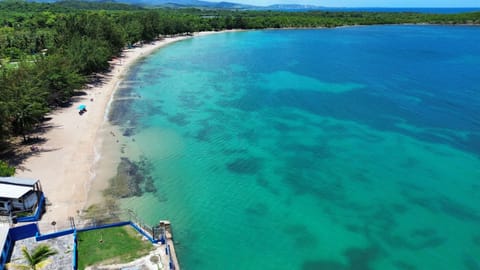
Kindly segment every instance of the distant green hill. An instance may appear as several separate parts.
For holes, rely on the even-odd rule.
[[[158,7],[183,8],[192,8],[190,7],[199,8],[217,9],[238,10],[317,10],[322,7],[312,5],[292,4],[276,4],[268,6],[256,6],[224,1],[220,2],[214,2],[198,0],[120,0],[116,1],[100,0],[92,0],[87,2],[104,3],[121,3],[149,7],[153,6]],[[58,2],[54,0],[37,0],[28,2],[49,3]],[[70,3],[72,1],[66,0]]]

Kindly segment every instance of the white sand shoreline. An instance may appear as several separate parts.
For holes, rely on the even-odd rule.
[[[193,37],[191,36],[174,36],[150,43],[137,48],[124,50],[122,56],[113,63],[111,71],[106,74],[102,74],[104,81],[100,84],[86,89],[87,95],[74,99],[72,105],[68,108],[57,110],[49,115],[52,119],[46,124],[53,127],[40,135],[46,141],[36,146],[41,150],[28,157],[17,171],[16,176],[40,179],[45,194],[50,205],[42,218],[41,227],[51,229],[51,222],[56,221],[58,230],[63,226],[68,227],[68,217],[77,217],[86,206],[93,181],[103,182],[103,186],[108,185],[108,179],[99,179],[96,166],[102,158],[102,128],[108,125],[108,113],[113,100],[115,92],[131,66],[135,64],[138,60],[149,55],[165,45]],[[80,116],[76,107],[84,103],[87,107],[87,112]],[[201,32],[193,35],[198,36],[220,32]]]

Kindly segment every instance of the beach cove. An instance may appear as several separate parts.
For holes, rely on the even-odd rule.
[[[45,223],[75,215],[88,203],[99,202],[122,157],[145,165],[145,177],[153,179],[151,192],[118,200],[122,207],[134,209],[146,222],[155,223],[160,218],[172,219],[182,269],[357,269],[468,269],[479,264],[474,255],[479,250],[478,237],[473,225],[479,220],[478,197],[478,130],[478,89],[472,82],[478,68],[475,41],[466,42],[465,36],[475,37],[476,28],[427,26],[374,26],[336,29],[260,31],[233,33],[184,40],[145,59],[127,73],[125,67],[109,89],[93,91],[93,103],[86,98],[52,119],[54,125],[64,127],[49,131],[52,137],[40,149],[48,150],[28,160],[21,176],[41,178],[47,196],[52,204],[44,217]],[[59,169],[40,176],[33,173],[53,164]],[[88,112],[80,117],[75,109],[81,103],[86,103]],[[443,46],[434,46],[438,36],[445,37]],[[149,53],[136,51],[137,60]],[[115,99],[111,98],[116,87],[121,88]],[[105,121],[108,111],[112,125]],[[413,46],[412,38],[421,40]],[[98,124],[91,127],[84,120]],[[81,135],[77,130],[90,130]],[[126,57],[119,66],[126,66]]]
[[[45,141],[34,146],[34,153],[17,169],[16,176],[21,177],[40,179],[47,199],[48,207],[39,224],[41,230],[46,231],[70,227],[69,217],[78,218],[89,202],[89,193],[91,194],[90,203],[102,203],[102,190],[108,186],[108,178],[98,178],[97,173],[97,163],[101,156],[101,147],[105,138],[103,133],[111,133],[107,119],[108,110],[114,94],[119,84],[136,62],[166,45],[192,37],[192,36],[179,36],[169,37],[129,49],[125,49],[120,57],[115,59],[111,63],[111,71],[105,74],[97,74],[100,81],[83,89],[86,94],[74,100],[70,107],[57,110],[50,114],[51,119],[46,124],[46,132],[40,135]],[[103,177],[113,177],[116,172],[118,161],[112,161],[111,167],[102,168]],[[77,108],[82,104],[86,105],[87,110],[84,114],[80,115]],[[202,32],[194,35],[207,35],[215,32]],[[51,227],[52,222],[56,223],[55,228]]]
[[[474,82],[479,52],[470,37],[476,36],[477,27],[414,26],[404,25],[288,30],[247,31],[195,38],[176,43],[142,61],[123,82],[112,107],[111,121],[123,135],[112,154],[139,165],[145,179],[152,179],[153,184],[145,186],[139,196],[126,197],[118,200],[122,208],[132,209],[149,222],[168,216],[174,226],[177,253],[183,269],[386,269],[466,269],[478,263],[474,255],[478,251],[476,223],[479,217],[478,170],[478,88]]]

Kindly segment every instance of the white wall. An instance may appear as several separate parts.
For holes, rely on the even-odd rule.
[[[29,192],[29,193],[20,199],[18,200],[13,200],[13,207],[16,211],[17,209],[22,210],[31,209],[37,202],[37,195],[33,192]]]

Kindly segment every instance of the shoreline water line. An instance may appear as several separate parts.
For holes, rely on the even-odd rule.
[[[50,224],[54,221],[60,226],[68,226],[68,217],[78,217],[87,205],[90,192],[96,186],[96,182],[109,181],[105,179],[98,179],[97,164],[103,155],[101,145],[104,138],[98,138],[103,134],[101,130],[108,126],[108,118],[109,108],[118,87],[129,71],[140,59],[146,57],[165,46],[175,42],[191,38],[220,32],[202,32],[189,35],[167,37],[139,47],[125,50],[119,64],[113,64],[110,72],[100,75],[104,79],[100,85],[87,86],[86,91],[88,95],[73,101],[71,107],[58,110],[51,113],[48,125],[55,127],[40,135],[46,139],[40,148],[45,150],[28,158],[17,171],[16,176],[41,179],[45,193],[50,204],[39,225],[46,229],[52,229]],[[88,111],[80,116],[75,109],[81,103],[86,104]],[[53,165],[55,169],[47,169]]]
[[[104,120],[95,133],[91,165],[97,176],[91,180],[93,187],[85,187],[86,194],[102,190],[107,184],[108,175],[122,167],[138,172],[142,150],[138,143],[150,139],[144,155],[157,157],[155,166],[161,174],[152,174],[160,184],[159,192],[131,197],[132,206],[142,204],[148,209],[139,209],[142,217],[157,218],[159,214],[173,221],[180,242],[188,245],[178,245],[181,259],[188,266],[203,262],[201,254],[215,255],[215,265],[228,265],[227,257],[232,261],[244,262],[240,259],[252,256],[249,250],[269,248],[271,256],[282,257],[284,247],[293,243],[301,246],[284,254],[287,255],[301,250],[295,261],[276,262],[289,270],[299,266],[321,266],[328,257],[316,242],[328,245],[330,253],[342,257],[343,252],[367,254],[374,263],[404,259],[400,257],[386,257],[379,260],[380,248],[364,236],[374,234],[378,243],[401,245],[388,236],[400,236],[412,242],[404,242],[411,246],[434,242],[435,246],[424,249],[428,252],[448,246],[443,239],[448,235],[447,226],[430,229],[431,223],[411,224],[408,221],[410,213],[429,217],[430,209],[437,209],[436,216],[458,226],[457,222],[469,233],[470,229],[461,219],[478,219],[465,196],[459,199],[449,192],[439,197],[434,187],[424,194],[424,185],[428,187],[431,177],[448,186],[449,171],[436,166],[448,160],[444,152],[463,161],[459,172],[471,172],[469,165],[477,162],[459,151],[457,145],[448,144],[439,136],[423,138],[417,128],[422,124],[427,125],[422,135],[436,129],[441,136],[442,130],[434,122],[436,114],[429,115],[432,119],[412,118],[409,112],[415,110],[420,102],[428,113],[434,99],[424,95],[419,98],[405,83],[415,75],[408,72],[402,76],[392,78],[381,87],[375,84],[369,85],[368,77],[356,68],[347,71],[357,71],[343,76],[351,79],[344,84],[343,80],[334,81],[335,74],[325,69],[316,72],[313,67],[297,72],[286,67],[278,70],[265,66],[254,74],[247,73],[246,65],[231,65],[215,61],[218,55],[227,55],[233,60],[234,44],[225,41],[239,40],[229,35],[207,42],[216,54],[202,57],[197,45],[208,39],[178,44],[184,51],[176,47],[165,51],[165,59],[169,56],[176,59],[169,65],[179,68],[188,67],[191,58],[195,68],[173,78],[178,69],[168,69],[168,60],[156,69],[149,64],[138,63],[139,78],[122,77],[123,87],[118,79],[109,101],[116,93],[131,85],[129,79],[140,82],[135,90],[143,98],[138,103],[152,102],[131,117],[126,110],[122,129]],[[254,44],[260,43],[264,33],[252,33],[255,38],[240,50],[249,52],[256,66],[286,58],[298,66],[306,67],[295,60],[290,51],[281,57],[261,57],[261,51],[254,51]],[[236,247],[247,246],[243,238],[234,238],[232,232],[243,232],[243,228],[267,229],[254,234],[274,239],[243,250]],[[156,108],[163,114],[163,126],[177,128],[178,134],[165,132],[162,126],[145,132],[136,132],[145,126],[148,128],[153,121],[142,122],[141,116],[154,114]],[[364,220],[381,229],[384,224],[391,224],[397,234],[393,235],[374,230],[361,231]],[[336,245],[338,241],[328,242],[317,229],[321,227],[331,228],[333,238],[347,240],[343,244]],[[160,78],[162,85],[144,86],[144,78],[155,77],[155,69],[168,76]],[[322,31],[342,34],[315,33],[322,36],[323,42],[345,37],[346,31]],[[108,112],[115,113],[129,107],[124,102],[137,102],[135,99],[116,96],[122,104]],[[367,113],[374,110],[389,117],[396,114],[400,115],[387,123]],[[443,129],[457,128],[465,119],[456,117],[455,123],[442,119]],[[260,122],[259,109],[267,110],[274,115],[273,121]],[[82,121],[92,119],[90,111],[81,117],[75,116],[77,131],[88,126],[82,126]],[[305,100],[318,101],[314,103],[301,104],[298,100],[290,100],[289,97],[296,97],[298,92],[309,94]],[[385,149],[396,155],[384,164],[372,157],[381,157]],[[276,218],[286,216],[298,223],[270,224]],[[226,79],[226,74],[246,75],[236,84]],[[428,199],[430,208],[419,208],[413,204],[420,199]],[[336,63],[341,58],[322,54],[321,61]],[[351,146],[361,146],[356,148],[371,149],[371,155],[351,151]],[[372,196],[386,206],[381,208],[369,204],[368,197]],[[197,111],[191,111],[206,104],[214,109],[195,115]],[[269,107],[288,106],[289,109],[275,114]],[[312,84],[304,89],[297,89],[290,82]],[[254,88],[254,83],[244,83],[250,76],[263,84]],[[300,142],[289,141],[289,137],[299,134],[305,135]],[[220,76],[213,76],[208,67],[220,67]],[[322,42],[326,49],[318,50],[324,52],[338,51],[342,46],[335,46],[335,51]],[[372,110],[364,110],[357,105],[368,101]],[[78,143],[88,146],[88,138],[75,137]],[[304,207],[309,199],[317,198],[316,206]],[[228,243],[235,243],[235,255],[225,251],[229,250]],[[372,45],[370,52],[379,55],[379,44]],[[237,111],[224,112],[223,108],[238,105]],[[368,185],[369,196],[362,197],[360,191]],[[229,102],[215,98],[220,91]],[[355,118],[347,114],[346,107],[356,112]],[[182,95],[168,94],[185,87]],[[382,196],[399,188],[390,199]],[[416,58],[417,68],[423,63],[421,55]],[[317,205],[328,205],[332,211],[317,208]],[[221,142],[217,148],[206,147],[207,144]],[[119,167],[118,160],[108,158],[111,155],[125,162]],[[387,104],[390,109],[383,113],[381,104]],[[212,243],[212,247],[204,247],[205,238]],[[380,72],[388,71],[389,65],[383,64]],[[169,154],[182,164],[167,160]],[[397,89],[387,95],[380,90]],[[396,27],[410,34],[409,27]],[[357,96],[358,103],[346,103]],[[386,250],[397,254],[396,246]],[[356,29],[352,32],[365,33],[365,29]],[[253,146],[264,144],[262,149],[253,149]],[[313,251],[310,257],[304,256],[307,250]],[[455,89],[465,89],[465,84],[456,86]],[[231,196],[221,197],[226,189]],[[432,84],[429,81],[419,85],[424,87]],[[96,163],[96,151],[102,156]],[[275,159],[268,156],[269,153],[277,153]],[[290,40],[300,40],[293,33]],[[315,219],[305,219],[304,212]],[[190,128],[183,133],[180,129],[184,126]],[[220,81],[226,86],[209,83]],[[370,54],[361,59],[374,59]],[[451,189],[464,186],[460,182]],[[378,34],[381,27],[372,27]],[[195,188],[192,182],[203,183]],[[251,197],[238,192],[258,195]],[[287,87],[299,91],[284,91]],[[442,133],[449,139],[452,133]],[[343,197],[345,191],[353,197]],[[371,206],[372,212],[361,206]],[[307,54],[311,59],[318,53]],[[248,93],[247,89],[262,90]],[[334,225],[329,222],[333,220],[341,223]],[[210,165],[203,161],[212,158]],[[394,110],[400,103],[402,110]],[[75,165],[77,156],[70,160]],[[277,44],[286,38],[283,34]],[[243,269],[256,269],[243,265]],[[211,201],[203,195],[210,194]],[[357,41],[358,35],[349,40]],[[323,168],[312,173],[311,169]],[[449,91],[441,93],[449,97]],[[466,243],[464,237],[458,243]],[[229,129],[227,124],[236,124]],[[192,83],[196,77],[199,83]],[[225,216],[230,222],[224,223]]]
[[[118,91],[127,78],[130,72],[141,60],[150,56],[168,45],[181,41],[202,36],[216,34],[241,31],[242,30],[225,30],[223,31],[211,31],[194,33],[193,35],[180,35],[159,40],[152,44],[154,47],[142,52],[134,59],[130,62],[126,64],[124,59],[120,60],[125,65],[123,69],[119,71],[120,79],[116,81],[114,89],[110,95],[110,98],[105,108],[104,118],[104,122],[100,128],[97,144],[99,159],[92,164],[93,171],[95,171],[95,177],[91,179],[92,184],[96,180],[101,180],[102,185],[99,189],[88,190],[87,199],[84,208],[88,207],[89,204],[101,204],[105,202],[105,195],[102,193],[110,187],[109,180],[118,173],[118,168],[121,163],[118,153],[123,151],[122,146],[125,139],[119,128],[111,123],[109,116],[116,100]],[[109,160],[107,165],[101,164],[104,158]],[[100,174],[100,177],[96,177]]]
[[[443,108],[441,112],[453,110],[455,121],[438,113],[438,100],[451,99],[452,90],[474,88],[472,81],[458,80],[460,75],[441,73],[445,52],[455,48],[478,55],[478,50],[469,47],[470,43],[433,46],[439,34],[453,34],[456,40],[476,32],[469,27],[453,28],[448,27],[398,26],[391,28],[373,26],[369,28],[299,31],[253,31],[236,35],[225,35],[179,43],[143,62],[131,75],[116,109],[115,123],[120,123],[125,140],[127,164],[134,163],[140,153],[154,164],[152,174],[159,192],[119,200],[123,207],[132,209],[151,222],[164,216],[173,218],[180,259],[186,268],[211,269],[233,265],[242,269],[303,269],[320,268],[330,262],[340,268],[350,268],[342,258],[355,260],[355,254],[364,254],[362,262],[378,269],[391,269],[392,262],[405,262],[403,247],[421,246],[419,260],[406,260],[421,268],[434,263],[427,259],[430,252],[443,252],[452,246],[442,239],[448,239],[448,226],[438,226],[428,221],[432,209],[445,209],[434,214],[436,220],[462,227],[466,236],[458,241],[470,246],[467,237],[474,232],[464,218],[476,219],[467,206],[471,203],[462,191],[444,193],[436,189],[460,189],[475,181],[470,173],[477,161],[472,156],[439,137],[421,136],[434,131],[436,135],[453,136],[460,126],[468,130],[468,115],[458,107],[475,108],[471,100],[456,99],[462,106]],[[463,173],[470,176],[450,187],[450,173],[443,165],[461,160]],[[442,79],[458,82],[454,86],[433,84],[432,77],[416,75],[429,72],[438,66]],[[262,250],[262,258],[290,258],[285,260],[244,260],[255,256],[255,250]],[[414,203],[421,198],[431,202],[431,208],[422,208]],[[426,55],[415,44],[429,44],[432,52]],[[424,223],[410,223],[416,215],[428,217]],[[263,235],[259,241],[251,243],[246,235]],[[415,73],[410,68],[411,59],[417,62]],[[465,64],[456,69],[469,66],[472,74],[478,68]],[[391,40],[406,50],[397,51]],[[416,110],[427,118],[418,120]],[[402,255],[382,256],[383,252]],[[394,241],[397,236],[409,242]],[[138,94],[142,99],[127,98]],[[463,141],[462,150],[470,145]],[[426,69],[432,62],[438,65]],[[374,63],[360,60],[375,59]],[[457,209],[466,216],[454,213]],[[384,225],[391,231],[383,232]],[[435,178],[435,188],[430,185]],[[427,242],[436,244],[423,246]]]

